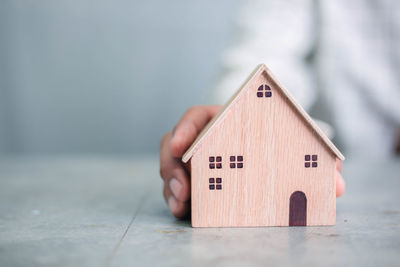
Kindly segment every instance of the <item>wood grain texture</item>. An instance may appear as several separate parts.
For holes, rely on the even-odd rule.
[[[307,199],[307,225],[334,225],[336,212],[335,183],[334,177],[336,154],[309,122],[307,117],[300,113],[293,103],[269,74],[264,69],[247,82],[238,95],[230,105],[218,123],[213,124],[214,129],[201,138],[201,145],[197,146],[191,158],[192,227],[234,227],[257,226],[289,226],[289,217],[290,197],[294,191],[303,191]],[[222,156],[222,169],[209,169],[209,156]],[[209,190],[209,180],[213,176],[222,178],[222,190]],[[243,168],[230,168],[230,156],[243,156]],[[263,84],[267,84],[271,89],[271,97],[257,97],[258,88]],[[317,155],[317,167],[305,168],[305,155]]]

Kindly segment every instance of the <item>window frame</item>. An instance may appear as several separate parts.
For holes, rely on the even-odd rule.
[[[318,154],[305,154],[304,159],[304,167],[307,168],[317,168],[318,166]]]
[[[272,96],[272,91],[271,87],[267,84],[263,84],[258,87],[256,96],[259,98],[263,98],[263,97],[267,98],[271,98]]]
[[[208,180],[209,187],[208,185],[209,191],[214,190],[222,190],[222,179],[221,177],[213,178],[215,177],[210,177]]]
[[[244,168],[244,159],[243,155],[239,155],[235,156],[233,155],[229,157],[230,161],[230,163],[229,165],[231,169],[240,169]]]
[[[222,156],[209,156],[209,169],[222,169]]]

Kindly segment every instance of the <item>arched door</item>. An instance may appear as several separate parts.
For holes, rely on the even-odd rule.
[[[290,197],[290,201],[289,222],[289,226],[306,226],[307,218],[307,201],[306,196],[303,192],[299,191],[295,191]]]

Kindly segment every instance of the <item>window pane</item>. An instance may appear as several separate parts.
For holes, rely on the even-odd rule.
[[[312,162],[312,167],[315,168],[318,166],[317,162]]]

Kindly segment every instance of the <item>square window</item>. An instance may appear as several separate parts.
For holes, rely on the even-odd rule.
[[[218,177],[220,178],[209,178],[209,190],[213,190],[217,189],[218,190],[222,190],[222,178]]]
[[[257,92],[257,97],[262,98],[263,97],[263,93],[261,92]]]
[[[312,162],[312,167],[315,168],[318,166],[317,162]]]
[[[222,167],[222,156],[210,156],[209,159],[209,168],[212,169],[216,169],[214,168],[221,169]]]
[[[243,156],[230,156],[230,168],[243,168]]]
[[[319,167],[317,162],[318,157],[315,153],[314,155],[305,155],[305,168],[311,168],[309,167],[315,168]]]
[[[272,96],[272,92],[268,91],[265,92],[265,97],[271,97]]]

